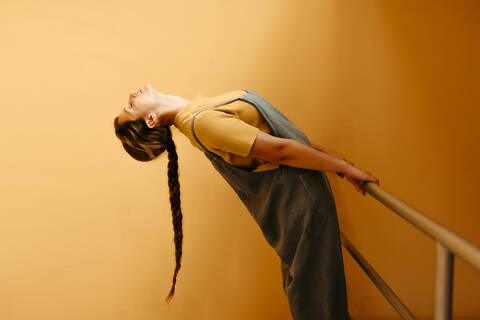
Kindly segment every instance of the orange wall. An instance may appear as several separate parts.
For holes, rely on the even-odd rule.
[[[169,309],[163,304],[174,268],[173,230],[169,205],[165,156],[147,164],[135,161],[124,152],[113,131],[112,119],[127,101],[129,91],[149,83],[162,92],[190,98],[197,94],[214,95],[230,90],[248,88],[264,96],[301,128],[313,141],[340,154],[379,178],[382,187],[480,247],[477,194],[479,153],[478,146],[479,5],[478,1],[312,1],[135,1],[84,1],[76,3],[52,0],[47,2],[8,1],[0,9],[2,114],[1,145],[2,149],[0,219],[0,319],[83,319],[209,319],[291,319],[281,285],[280,262],[237,197],[200,151],[194,148],[178,130],[173,131],[178,150],[184,222],[183,258],[175,295]],[[349,183],[329,172],[342,230],[418,317],[431,320],[433,307],[435,243],[368,195],[363,198]],[[395,319],[392,308],[344,249],[350,313],[356,319]],[[460,260],[455,260],[454,313],[457,319],[479,316],[479,274]]]

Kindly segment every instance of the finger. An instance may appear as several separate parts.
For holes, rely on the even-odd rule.
[[[352,184],[356,189],[357,187],[355,181],[349,176],[347,176],[347,180],[351,183],[352,183]]]
[[[365,191],[361,185],[357,182],[356,182],[359,187],[360,191],[363,195],[365,195]]]
[[[350,180],[349,181],[353,184],[355,188],[358,192],[363,193],[363,189],[359,186],[358,182],[353,178],[349,177],[346,178]]]
[[[365,191],[362,186],[361,180],[356,180],[355,182],[359,189],[359,192],[363,194],[364,195],[365,195]]]
[[[371,176],[371,181],[379,185],[379,179],[372,175]]]
[[[362,179],[366,182],[375,182],[376,180],[376,178],[370,175],[364,179]]]

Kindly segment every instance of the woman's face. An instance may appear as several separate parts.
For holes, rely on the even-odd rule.
[[[149,113],[155,112],[159,105],[159,92],[153,88],[147,83],[146,86],[136,91],[131,91],[129,97],[128,104],[123,107],[119,115],[119,125],[125,121],[131,121],[136,120],[140,118],[146,118]]]

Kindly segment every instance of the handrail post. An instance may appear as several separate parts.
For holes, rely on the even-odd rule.
[[[436,273],[435,296],[435,320],[452,320],[452,303],[453,279],[454,257],[451,251],[440,242],[436,240]]]

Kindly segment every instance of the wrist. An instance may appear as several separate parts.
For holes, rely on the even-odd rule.
[[[339,159],[338,170],[335,171],[340,172],[346,174],[352,166],[350,163],[340,158]]]

